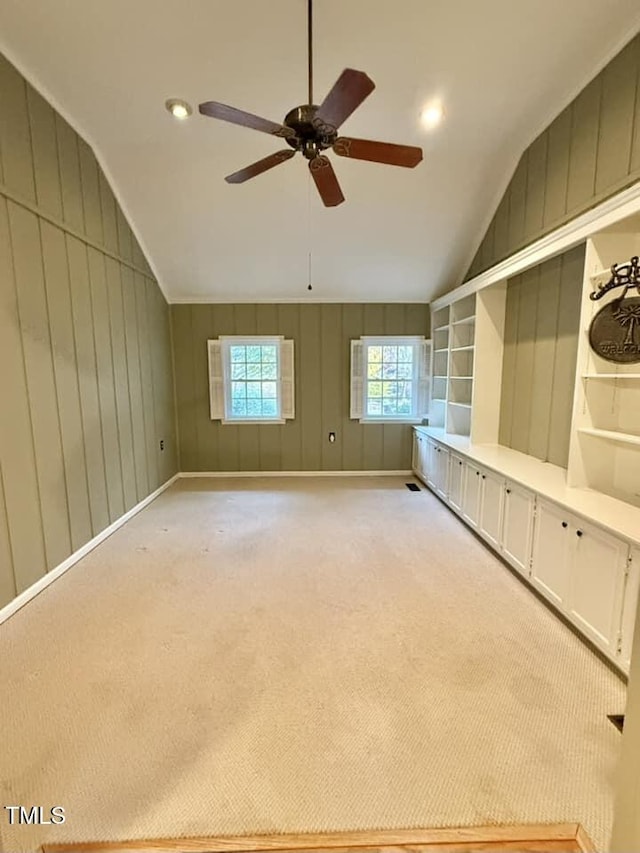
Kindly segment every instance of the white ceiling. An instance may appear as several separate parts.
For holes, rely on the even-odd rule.
[[[423,146],[425,159],[414,171],[332,157],[347,201],[339,208],[323,209],[301,155],[243,185],[227,185],[223,176],[286,146],[277,138],[196,115],[180,124],[163,109],[167,97],[182,97],[195,106],[203,100],[219,100],[279,122],[290,108],[306,101],[306,0],[0,0],[0,48],[93,145],[170,301],[337,300],[428,300],[461,280],[523,149],[640,27],[638,0],[315,0],[315,100],[318,104],[345,66],[366,71],[378,88],[342,127],[343,134]],[[443,100],[447,118],[435,132],[426,132],[417,121],[421,106],[436,96]],[[312,251],[313,292],[307,292],[308,251]]]

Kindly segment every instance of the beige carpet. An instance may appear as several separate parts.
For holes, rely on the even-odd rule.
[[[0,803],[65,807],[68,821],[62,826],[12,827],[0,812],[0,831],[7,851],[33,851],[41,842],[161,836],[580,821],[602,850],[608,838],[619,736],[605,715],[624,710],[624,688],[618,679],[428,492],[410,493],[399,479],[182,480],[0,628],[1,742]]]

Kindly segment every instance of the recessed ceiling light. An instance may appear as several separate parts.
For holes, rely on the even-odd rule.
[[[192,107],[185,101],[178,99],[168,99],[165,104],[166,109],[176,118],[181,120],[185,119],[192,114]]]
[[[429,129],[435,128],[441,121],[443,117],[443,106],[438,102],[434,102],[426,107],[421,113],[421,121],[424,126]]]

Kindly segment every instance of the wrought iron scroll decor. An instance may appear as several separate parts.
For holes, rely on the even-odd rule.
[[[592,349],[600,356],[609,361],[619,363],[631,363],[640,362],[640,273],[639,257],[634,255],[627,264],[622,265],[614,264],[611,268],[611,278],[606,284],[600,285],[590,296],[591,300],[598,301],[607,293],[617,288],[624,288],[621,295],[603,306],[592,319],[589,330],[589,339]],[[639,296],[627,297],[627,292],[634,287]]]

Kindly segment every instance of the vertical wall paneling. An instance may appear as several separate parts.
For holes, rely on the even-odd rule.
[[[43,576],[47,569],[31,418],[27,388],[18,305],[15,285],[7,204],[4,198],[0,197],[0,328],[0,353],[3,375],[3,404],[12,417],[0,417],[0,453],[2,460],[5,507],[16,587],[18,593]]]
[[[277,308],[277,329],[279,334],[294,341],[295,400],[296,404],[296,418],[287,422],[281,429],[281,469],[297,471],[302,469],[302,432],[301,421],[298,416],[298,403],[300,399],[302,380],[300,342],[300,323],[299,304],[279,304]]]
[[[88,481],[89,505],[93,536],[110,524],[107,495],[105,461],[98,389],[98,379],[93,326],[93,317],[86,245],[68,234],[66,239],[69,268],[73,329],[78,365],[77,377],[81,411],[85,461]]]
[[[474,258],[466,278],[470,278],[587,210],[596,204],[640,179],[640,35],[636,35],[629,43],[526,150]],[[508,240],[504,241],[505,200],[509,201]],[[526,185],[524,223],[522,228],[522,183]]]
[[[0,600],[2,604],[34,583],[176,472],[175,414],[169,310],[137,242],[134,255],[131,230],[91,149],[16,70],[0,55],[0,357],[3,367],[3,417],[0,421]],[[157,457],[156,421],[166,449]],[[131,270],[132,257],[141,273]]]
[[[3,181],[9,189],[29,202],[36,203],[36,197],[27,101],[27,85],[22,77],[4,57],[0,54],[0,115],[3,119],[0,123],[0,149],[2,156],[2,165]]]
[[[148,315],[146,303],[146,290],[145,279],[141,274],[135,273],[134,278],[138,331],[141,359],[142,395],[146,441],[146,452],[148,479],[150,492],[158,487],[159,481],[156,449],[156,434],[151,356],[150,345]]]
[[[341,435],[343,388],[343,382],[349,382],[348,366],[344,361],[342,342],[342,317],[341,306],[337,304],[326,304],[321,306],[320,315],[321,365],[320,397],[322,402],[321,413],[321,466],[323,470],[339,470],[341,463]],[[329,443],[329,431],[333,431],[337,434],[335,443]]]
[[[562,257],[560,290],[557,315],[558,319],[553,394],[550,417],[548,462],[565,467],[568,457],[578,341],[579,308],[580,304],[584,269],[584,244],[571,250]]]
[[[507,294],[499,436],[500,443],[561,467],[567,466],[574,383],[580,300],[584,260],[583,245],[509,280]]]
[[[342,400],[342,412],[347,414],[343,419],[341,442],[342,446],[342,467],[346,470],[362,470],[364,467],[362,426],[355,420],[351,420],[348,416],[350,409],[350,381],[346,381],[343,387]],[[363,334],[364,326],[364,304],[344,304],[342,312],[342,328],[343,338],[341,346],[347,377],[350,377],[350,341],[358,338]]]
[[[4,492],[2,472],[2,468],[0,466],[0,607],[12,600],[16,596],[17,591],[12,563],[8,521]]]
[[[78,137],[66,121],[56,114],[55,118],[57,147],[59,159],[59,169],[61,184],[63,216],[65,224],[81,233],[84,231],[84,217],[78,143]]]
[[[524,453],[528,452],[529,444],[531,405],[531,389],[534,372],[534,343],[538,304],[538,282],[539,270],[535,268],[522,273],[518,320],[518,333],[519,337],[516,358],[517,381],[514,390],[511,443],[513,448]]]
[[[33,165],[38,208],[58,219],[62,219],[62,197],[58,159],[55,113],[50,106],[32,87],[27,86],[29,117],[33,156]]]
[[[583,90],[573,103],[567,198],[567,209],[569,213],[581,210],[595,194],[595,179],[598,144],[599,119],[602,90],[602,77],[599,76]]]
[[[66,484],[49,325],[42,261],[39,222],[37,217],[25,209],[10,202],[8,206],[17,296],[29,402],[32,413],[32,429],[48,570],[62,561],[71,551],[70,529],[66,493]]]
[[[617,186],[629,173],[638,70],[640,62],[640,50],[635,43],[631,43],[609,63],[602,73],[602,106],[600,114],[595,190],[597,195]]]
[[[92,529],[78,380],[78,367],[75,349],[69,275],[65,237],[61,230],[43,221],[41,225],[42,249],[58,412],[64,467],[72,550],[77,550],[92,537]]]
[[[98,392],[106,475],[109,515],[112,522],[124,513],[124,497],[115,392],[115,385],[111,339],[109,308],[105,267],[105,256],[93,248],[88,247],[89,273],[98,382]]]
[[[109,251],[118,255],[119,249],[117,226],[116,202],[112,191],[102,171],[103,170],[99,170],[99,190],[101,209],[101,215],[103,230],[104,244]]]
[[[511,440],[513,420],[513,410],[516,376],[516,350],[518,338],[518,327],[519,305],[522,275],[517,275],[508,282],[506,302],[503,360],[502,391],[501,396],[501,411],[499,429],[499,443],[507,446],[511,446]]]
[[[184,471],[231,470],[285,471],[316,470],[395,470],[409,468],[411,456],[411,428],[406,425],[361,424],[349,418],[350,341],[365,334],[428,335],[429,323],[428,306],[423,304],[396,305],[328,304],[306,303],[302,304],[218,305],[175,305],[171,307],[173,345],[179,419],[180,467]],[[283,425],[224,425],[210,420],[209,411],[206,339],[230,334],[277,334],[295,341],[296,417]],[[336,431],[336,444],[328,443],[329,430]]]
[[[529,441],[527,452],[540,459],[548,459],[555,365],[559,300],[560,296],[562,259],[558,257],[550,260],[540,266],[539,270],[533,362],[535,366],[530,389],[531,400]]]
[[[526,152],[519,162],[510,185],[509,200],[509,212],[507,242],[507,251],[511,247],[520,246],[524,240],[525,228],[526,194],[528,158]]]
[[[121,274],[119,263],[110,257],[106,257],[105,262],[108,310],[116,407],[116,421],[120,454],[125,512],[137,503],[137,491],[135,475],[132,420],[131,415],[129,389]]]
[[[561,113],[550,126],[548,130],[548,140],[545,196],[543,222],[543,227],[547,230],[563,220],[567,206],[567,193],[569,166],[571,123],[571,107]],[[509,254],[509,246],[505,254]]]
[[[504,258],[508,252],[509,242],[509,193],[505,193],[498,207],[495,218],[494,247],[494,254],[496,258]]]
[[[126,359],[127,367],[129,402],[131,414],[136,489],[138,502],[150,492],[147,466],[141,369],[141,363],[134,275],[129,267],[121,265],[121,270],[125,334]]]
[[[86,235],[91,240],[99,244],[103,244],[102,214],[99,189],[99,168],[92,150],[84,140],[78,137],[78,144],[83,205]]]

